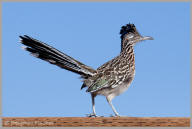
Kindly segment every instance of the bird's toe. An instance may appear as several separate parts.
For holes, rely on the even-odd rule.
[[[90,114],[86,114],[87,117],[100,117],[96,115],[97,114],[92,113]]]
[[[110,117],[121,117],[121,116],[116,114],[114,115],[111,114]]]

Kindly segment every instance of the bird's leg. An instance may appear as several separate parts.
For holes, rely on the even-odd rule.
[[[93,95],[91,95],[92,101],[92,109],[93,113],[91,113],[95,116],[96,116],[95,107],[95,96]]]
[[[93,113],[89,114],[86,115],[89,117],[99,117],[96,115],[95,108],[95,97],[92,93],[91,95],[92,101],[92,109]]]
[[[108,97],[106,97],[107,100],[112,109],[115,114],[115,117],[120,117],[120,116],[113,105],[111,99]]]

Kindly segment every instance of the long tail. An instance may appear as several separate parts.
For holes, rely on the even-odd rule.
[[[28,51],[34,56],[41,59],[65,69],[76,73],[81,75],[84,77],[92,76],[95,72],[95,70],[85,65],[69,56],[50,46],[44,43],[30,37],[26,35],[22,36],[20,36],[21,40],[22,41],[20,42],[28,47],[23,48],[27,51]]]

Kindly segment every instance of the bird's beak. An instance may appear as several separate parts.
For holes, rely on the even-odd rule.
[[[146,37],[142,37],[141,40],[153,40],[153,38],[149,36],[144,36]]]

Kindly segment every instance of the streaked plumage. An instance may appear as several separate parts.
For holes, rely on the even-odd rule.
[[[29,51],[32,55],[43,60],[47,61],[52,64],[54,64],[60,67],[76,73],[82,75],[80,76],[84,79],[83,82],[84,82],[81,88],[87,87],[86,91],[91,93],[92,99],[92,103],[93,113],[89,115],[92,116],[96,116],[95,109],[94,98],[98,95],[104,95],[111,106],[116,116],[120,116],[119,115],[113,106],[111,101],[115,96],[119,95],[125,91],[126,91],[129,86],[131,83],[135,75],[135,63],[134,48],[133,48],[136,43],[143,40],[152,39],[151,37],[143,37],[139,34],[134,25],[135,24],[127,24],[126,26],[122,26],[120,33],[121,35],[121,51],[119,55],[113,59],[107,62],[95,70],[93,68],[89,67],[67,55],[48,45],[42,42],[25,35],[24,36],[20,36],[21,40],[21,43],[27,46],[25,50]]]

